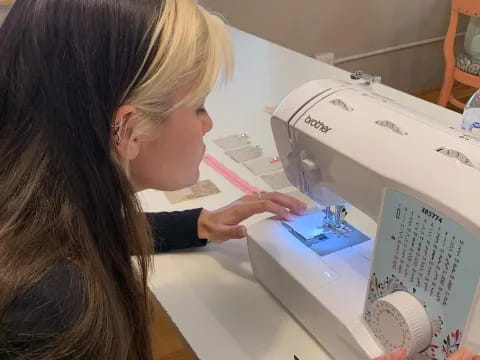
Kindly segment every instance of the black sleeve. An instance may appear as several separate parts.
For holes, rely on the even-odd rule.
[[[197,225],[202,208],[183,211],[151,213],[146,213],[154,239],[155,245],[155,252],[165,252],[171,250],[176,250],[202,246],[206,246],[207,240],[198,238]]]

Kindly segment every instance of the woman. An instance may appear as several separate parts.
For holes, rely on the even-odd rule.
[[[0,268],[0,359],[151,359],[147,328],[150,320],[146,281],[151,252],[206,244],[207,240],[218,241],[245,236],[245,229],[238,223],[255,213],[270,211],[286,219],[303,211],[305,204],[277,193],[246,197],[226,208],[213,212],[197,209],[182,213],[149,214],[150,228],[133,193],[144,188],[175,190],[195,183],[198,178],[198,168],[204,152],[203,135],[210,130],[212,123],[204,106],[205,99],[221,70],[228,76],[231,71],[231,50],[225,26],[219,19],[203,10],[192,0],[17,0],[0,30]],[[136,264],[132,264],[131,254],[136,255]]]

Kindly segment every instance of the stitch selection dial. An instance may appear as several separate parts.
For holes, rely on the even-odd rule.
[[[400,347],[406,349],[408,356],[419,353],[424,350],[430,345],[432,337],[432,328],[426,311],[421,303],[412,295],[405,291],[398,291],[381,298],[373,303],[371,309],[371,327],[374,334],[388,352]]]

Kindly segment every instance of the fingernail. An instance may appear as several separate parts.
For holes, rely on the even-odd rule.
[[[246,237],[246,228],[244,227],[242,227],[238,229],[237,232],[238,236],[244,238],[242,237]]]
[[[388,355],[387,359],[396,359],[402,355],[406,355],[406,354],[405,350],[401,348],[398,348],[396,349]]]
[[[285,217],[286,220],[289,221],[293,221],[295,219],[294,215],[293,215],[290,213],[288,213]]]
[[[297,212],[300,215],[305,215],[305,214],[307,211],[307,205],[305,203],[301,203],[298,205]]]

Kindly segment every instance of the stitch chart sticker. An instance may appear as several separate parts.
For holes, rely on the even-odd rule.
[[[255,159],[260,157],[263,153],[262,149],[258,146],[247,146],[242,148],[228,151],[226,153],[228,156],[237,162],[240,163],[250,160]]]
[[[257,159],[248,161],[244,163],[244,167],[245,166],[256,175],[262,175],[268,173],[274,172],[282,169],[282,164],[279,158],[275,156],[276,157],[264,157]]]
[[[222,149],[227,150],[243,147],[250,144],[250,142],[248,134],[244,133],[245,134],[231,135],[213,140],[214,143],[222,148]]]
[[[480,263],[477,258],[480,253],[480,239],[469,231],[460,226],[443,214],[417,200],[396,191],[388,190],[385,195],[383,210],[377,238],[364,313],[365,320],[371,325],[370,308],[377,299],[399,290],[407,291],[422,303],[432,324],[433,338],[429,347],[414,359],[445,360],[460,347],[461,342],[475,295],[480,275]]]
[[[284,171],[279,171],[281,172],[278,172],[261,176],[261,177],[271,188],[275,190],[279,190],[291,186],[291,184],[288,179]]]
[[[220,193],[220,191],[216,185],[212,181],[208,180],[203,180],[190,187],[176,191],[164,192],[167,198],[171,204],[175,204],[186,201],[193,200],[204,197]]]

